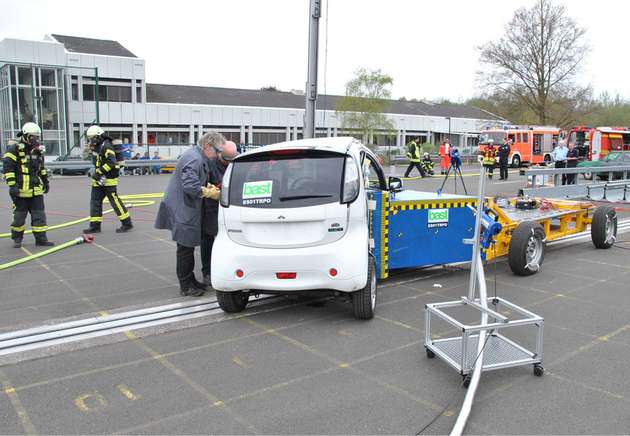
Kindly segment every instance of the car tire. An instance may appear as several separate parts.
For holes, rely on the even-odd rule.
[[[589,172],[587,173],[583,173],[583,176],[585,180],[592,180],[593,178],[593,174]]]
[[[216,294],[217,300],[221,309],[228,313],[238,313],[244,310],[248,303],[249,297],[249,293],[241,291],[229,292],[225,292],[216,290]]]
[[[369,256],[368,270],[366,286],[362,289],[352,293],[352,302],[354,315],[356,319],[367,320],[374,318],[377,293],[377,288],[376,269],[375,262],[372,256]]]
[[[616,239],[618,226],[617,219],[617,214],[614,208],[610,206],[600,206],[595,209],[592,220],[591,227],[591,238],[595,247],[599,249],[608,249],[613,245]]]
[[[511,166],[514,168],[520,168],[522,163],[521,160],[520,156],[516,155],[514,157],[513,155]]]
[[[509,247],[508,256],[509,265],[513,273],[517,275],[524,276],[535,274],[540,268],[544,259],[546,247],[546,236],[543,228],[538,222],[522,222],[517,226],[512,235]]]

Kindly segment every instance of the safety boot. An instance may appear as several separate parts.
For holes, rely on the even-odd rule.
[[[101,225],[102,224],[93,222],[94,223],[90,223],[89,227],[83,230],[84,235],[85,234],[89,234],[100,233],[101,231]]]
[[[22,246],[22,238],[15,238],[17,239],[13,239],[14,243],[13,247],[16,248],[21,248]]]
[[[127,218],[120,223],[122,223],[121,227],[116,229],[116,233],[124,233],[129,231],[134,228],[130,218]]]
[[[50,247],[55,245],[54,242],[48,241],[46,233],[37,233],[36,235],[35,233],[36,246],[46,246]]]

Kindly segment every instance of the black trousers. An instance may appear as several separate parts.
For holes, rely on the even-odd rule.
[[[508,178],[508,163],[507,159],[505,161],[501,160],[500,160],[499,164],[500,170],[500,178],[503,179],[507,180]]]
[[[566,161],[556,161],[554,166],[556,167],[554,168],[566,168]],[[563,174],[562,177],[562,185],[564,185],[567,183],[567,179],[566,174]]]
[[[22,240],[25,229],[25,224],[27,216],[30,212],[31,218],[31,229],[36,240],[46,239],[46,232],[47,228],[44,201],[43,195],[39,195],[29,198],[15,198],[13,205],[13,220],[11,226],[12,239],[17,240]]]
[[[189,247],[177,244],[176,255],[176,273],[181,286],[189,286],[194,276],[194,268],[195,264],[194,253],[194,247]]]
[[[566,183],[567,185],[571,185],[576,183],[576,174],[567,174],[566,177]],[[573,161],[571,162],[567,162],[567,168],[573,168],[577,167],[577,161]]]
[[[425,173],[421,166],[419,162],[410,162],[408,167],[405,173],[404,177],[408,177],[414,167],[417,168],[420,173],[420,174],[423,178],[425,175]]]
[[[212,249],[215,238],[214,235],[203,234],[202,237],[200,250],[202,266],[202,272],[204,276],[210,275],[211,271],[211,263]]]
[[[93,186],[91,191],[90,208],[90,223],[99,224],[102,222],[102,211],[103,199],[107,197],[118,218],[122,221],[129,220],[130,215],[124,203],[118,196],[116,186]]]

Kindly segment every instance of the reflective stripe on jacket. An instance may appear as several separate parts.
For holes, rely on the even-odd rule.
[[[26,144],[19,142],[20,143],[8,147],[3,157],[3,170],[6,182],[8,186],[18,186],[19,190],[18,196],[21,198],[29,198],[36,196],[43,195],[43,188],[48,175],[44,165],[44,159],[39,149],[35,148],[29,154]]]

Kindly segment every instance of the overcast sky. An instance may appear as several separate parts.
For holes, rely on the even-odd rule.
[[[172,1],[110,0],[95,2],[84,1],[0,0],[0,37],[39,40],[49,33],[117,40],[146,62],[147,80],[154,83],[218,86],[256,89],[265,86],[275,86],[283,90],[304,89],[307,68],[308,0],[240,0]],[[379,68],[394,78],[393,97],[463,100],[476,94],[475,72],[478,68],[478,45],[501,36],[516,8],[532,5],[533,0],[323,0],[323,14],[320,24],[320,58],[319,91],[337,94],[344,94],[344,85],[358,67]],[[566,0],[571,15],[586,29],[591,50],[584,68],[583,81],[592,84],[597,92],[606,91],[630,98],[627,22],[630,15],[630,1],[620,0]],[[327,68],[325,69],[326,26],[328,30]]]

